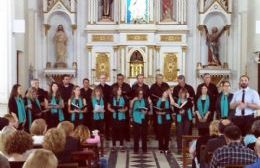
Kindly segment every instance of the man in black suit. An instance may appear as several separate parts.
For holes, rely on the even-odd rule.
[[[149,86],[144,83],[144,76],[143,74],[139,74],[139,76],[138,74],[136,78],[137,78],[136,84],[135,82],[132,86],[132,98],[134,98],[136,93],[138,89],[139,88],[143,90],[143,97],[146,99],[148,99],[150,95],[150,93]]]

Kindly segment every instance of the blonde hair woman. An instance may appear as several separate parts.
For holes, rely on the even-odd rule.
[[[31,126],[30,131],[31,134],[33,139],[33,143],[36,145],[41,145],[43,142],[44,134],[46,133],[47,129],[47,125],[45,120],[43,119],[38,119],[34,120]]]
[[[91,134],[90,136],[90,132],[88,128],[89,127],[87,127],[83,125],[79,125],[74,131],[74,137],[79,140],[81,144],[86,142],[87,139],[90,138]]]
[[[6,154],[4,147],[5,147],[6,141],[10,135],[16,131],[16,129],[14,127],[10,126],[5,126],[0,133],[0,152],[3,152],[1,153]]]
[[[58,161],[55,155],[50,151],[43,149],[38,149],[31,153],[25,162],[23,166],[23,168],[33,168],[37,167],[38,168],[57,168],[58,164]]]
[[[211,122],[209,128],[210,137],[211,136],[218,136],[219,134],[219,125],[220,121],[219,120],[215,120]]]

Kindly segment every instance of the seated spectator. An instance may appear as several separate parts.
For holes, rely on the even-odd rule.
[[[7,153],[7,157],[9,161],[25,161],[26,159],[25,152],[33,148],[33,141],[31,135],[24,131],[16,130],[18,131],[13,132],[6,140],[4,148],[6,153]]]
[[[18,121],[13,115],[8,113],[9,114],[5,114],[4,117],[5,118],[9,121],[9,125],[12,126],[17,129],[18,127]]]
[[[100,143],[100,136],[98,134],[98,130],[93,131],[93,134],[94,138],[91,138],[90,130],[88,129],[89,128],[83,125],[79,125],[75,130],[74,133],[74,137],[79,140],[81,144],[86,143]]]
[[[255,149],[255,143],[257,139],[256,138],[253,134],[248,134],[243,138],[243,142],[245,146],[253,150]]]
[[[60,123],[59,123],[57,127],[59,129],[63,130],[65,132],[66,140],[64,151],[62,153],[59,157],[59,161],[60,160],[64,162],[67,162],[71,160],[70,158],[71,152],[79,150],[80,146],[80,141],[77,139],[73,137],[74,125],[74,124],[68,121],[64,121]]]
[[[227,143],[228,144],[224,146],[215,150],[210,165],[211,168],[215,168],[224,167],[227,165],[233,164],[238,165],[247,165],[253,163],[256,159],[257,157],[253,150],[250,149],[246,147],[241,143],[242,137],[241,131],[238,126],[232,125],[227,127],[226,127],[224,131],[224,135]]]
[[[9,162],[8,162],[7,158],[6,158],[2,155],[0,153],[0,168],[10,168]]]
[[[256,138],[257,136],[257,138],[260,137],[260,120],[256,120],[256,122],[255,120],[251,128],[252,135],[253,134],[254,134]]]
[[[6,153],[4,149],[6,141],[6,140],[10,135],[16,131],[16,129],[14,127],[10,126],[5,126],[0,133],[0,153],[3,153],[1,154],[6,155]]]
[[[221,120],[218,126],[218,131],[219,136],[215,138],[209,140],[207,143],[205,150],[204,157],[203,156],[204,160],[205,163],[209,163],[211,159],[211,157],[214,151],[219,148],[225,145],[226,145],[226,141],[224,135],[224,129],[228,126],[232,125],[233,123],[228,119],[223,119],[225,120]]]
[[[38,149],[31,153],[25,162],[23,166],[23,168],[57,168],[58,164],[58,162],[56,157],[51,151],[43,149]]]
[[[61,130],[56,128],[51,128],[53,129],[49,129],[44,136],[44,140],[42,145],[44,149],[46,149],[52,151],[56,156],[56,157],[61,153],[63,152],[65,145],[66,141],[66,137],[64,131]]]
[[[47,129],[47,125],[44,119],[37,119],[35,120],[34,120],[31,126],[30,131],[31,134],[33,139],[33,144],[36,145],[41,145],[43,142],[45,132],[46,134]]]
[[[0,132],[5,126],[9,125],[9,121],[5,118],[0,117]]]
[[[258,157],[254,163],[248,166],[245,167],[248,168],[259,168],[260,166],[260,139],[259,137],[256,141],[255,146],[255,151],[258,156]]]

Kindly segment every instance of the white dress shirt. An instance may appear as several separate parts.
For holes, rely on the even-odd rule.
[[[259,105],[260,105],[260,100],[258,92],[248,87],[244,89],[242,89],[241,89],[235,92],[232,100],[230,103],[231,104],[235,102],[242,102],[242,100],[243,90],[245,90],[245,94],[244,101],[246,103],[253,103]],[[245,114],[244,112],[245,117],[247,115],[254,115],[256,111],[257,110],[254,110],[248,107],[247,106],[244,110]],[[243,115],[241,113],[241,109],[238,107],[236,107],[235,112],[235,116],[239,116]]]

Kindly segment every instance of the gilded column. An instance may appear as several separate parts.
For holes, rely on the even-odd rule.
[[[185,75],[186,73],[186,60],[187,46],[182,46],[182,72],[178,71],[182,74]]]

